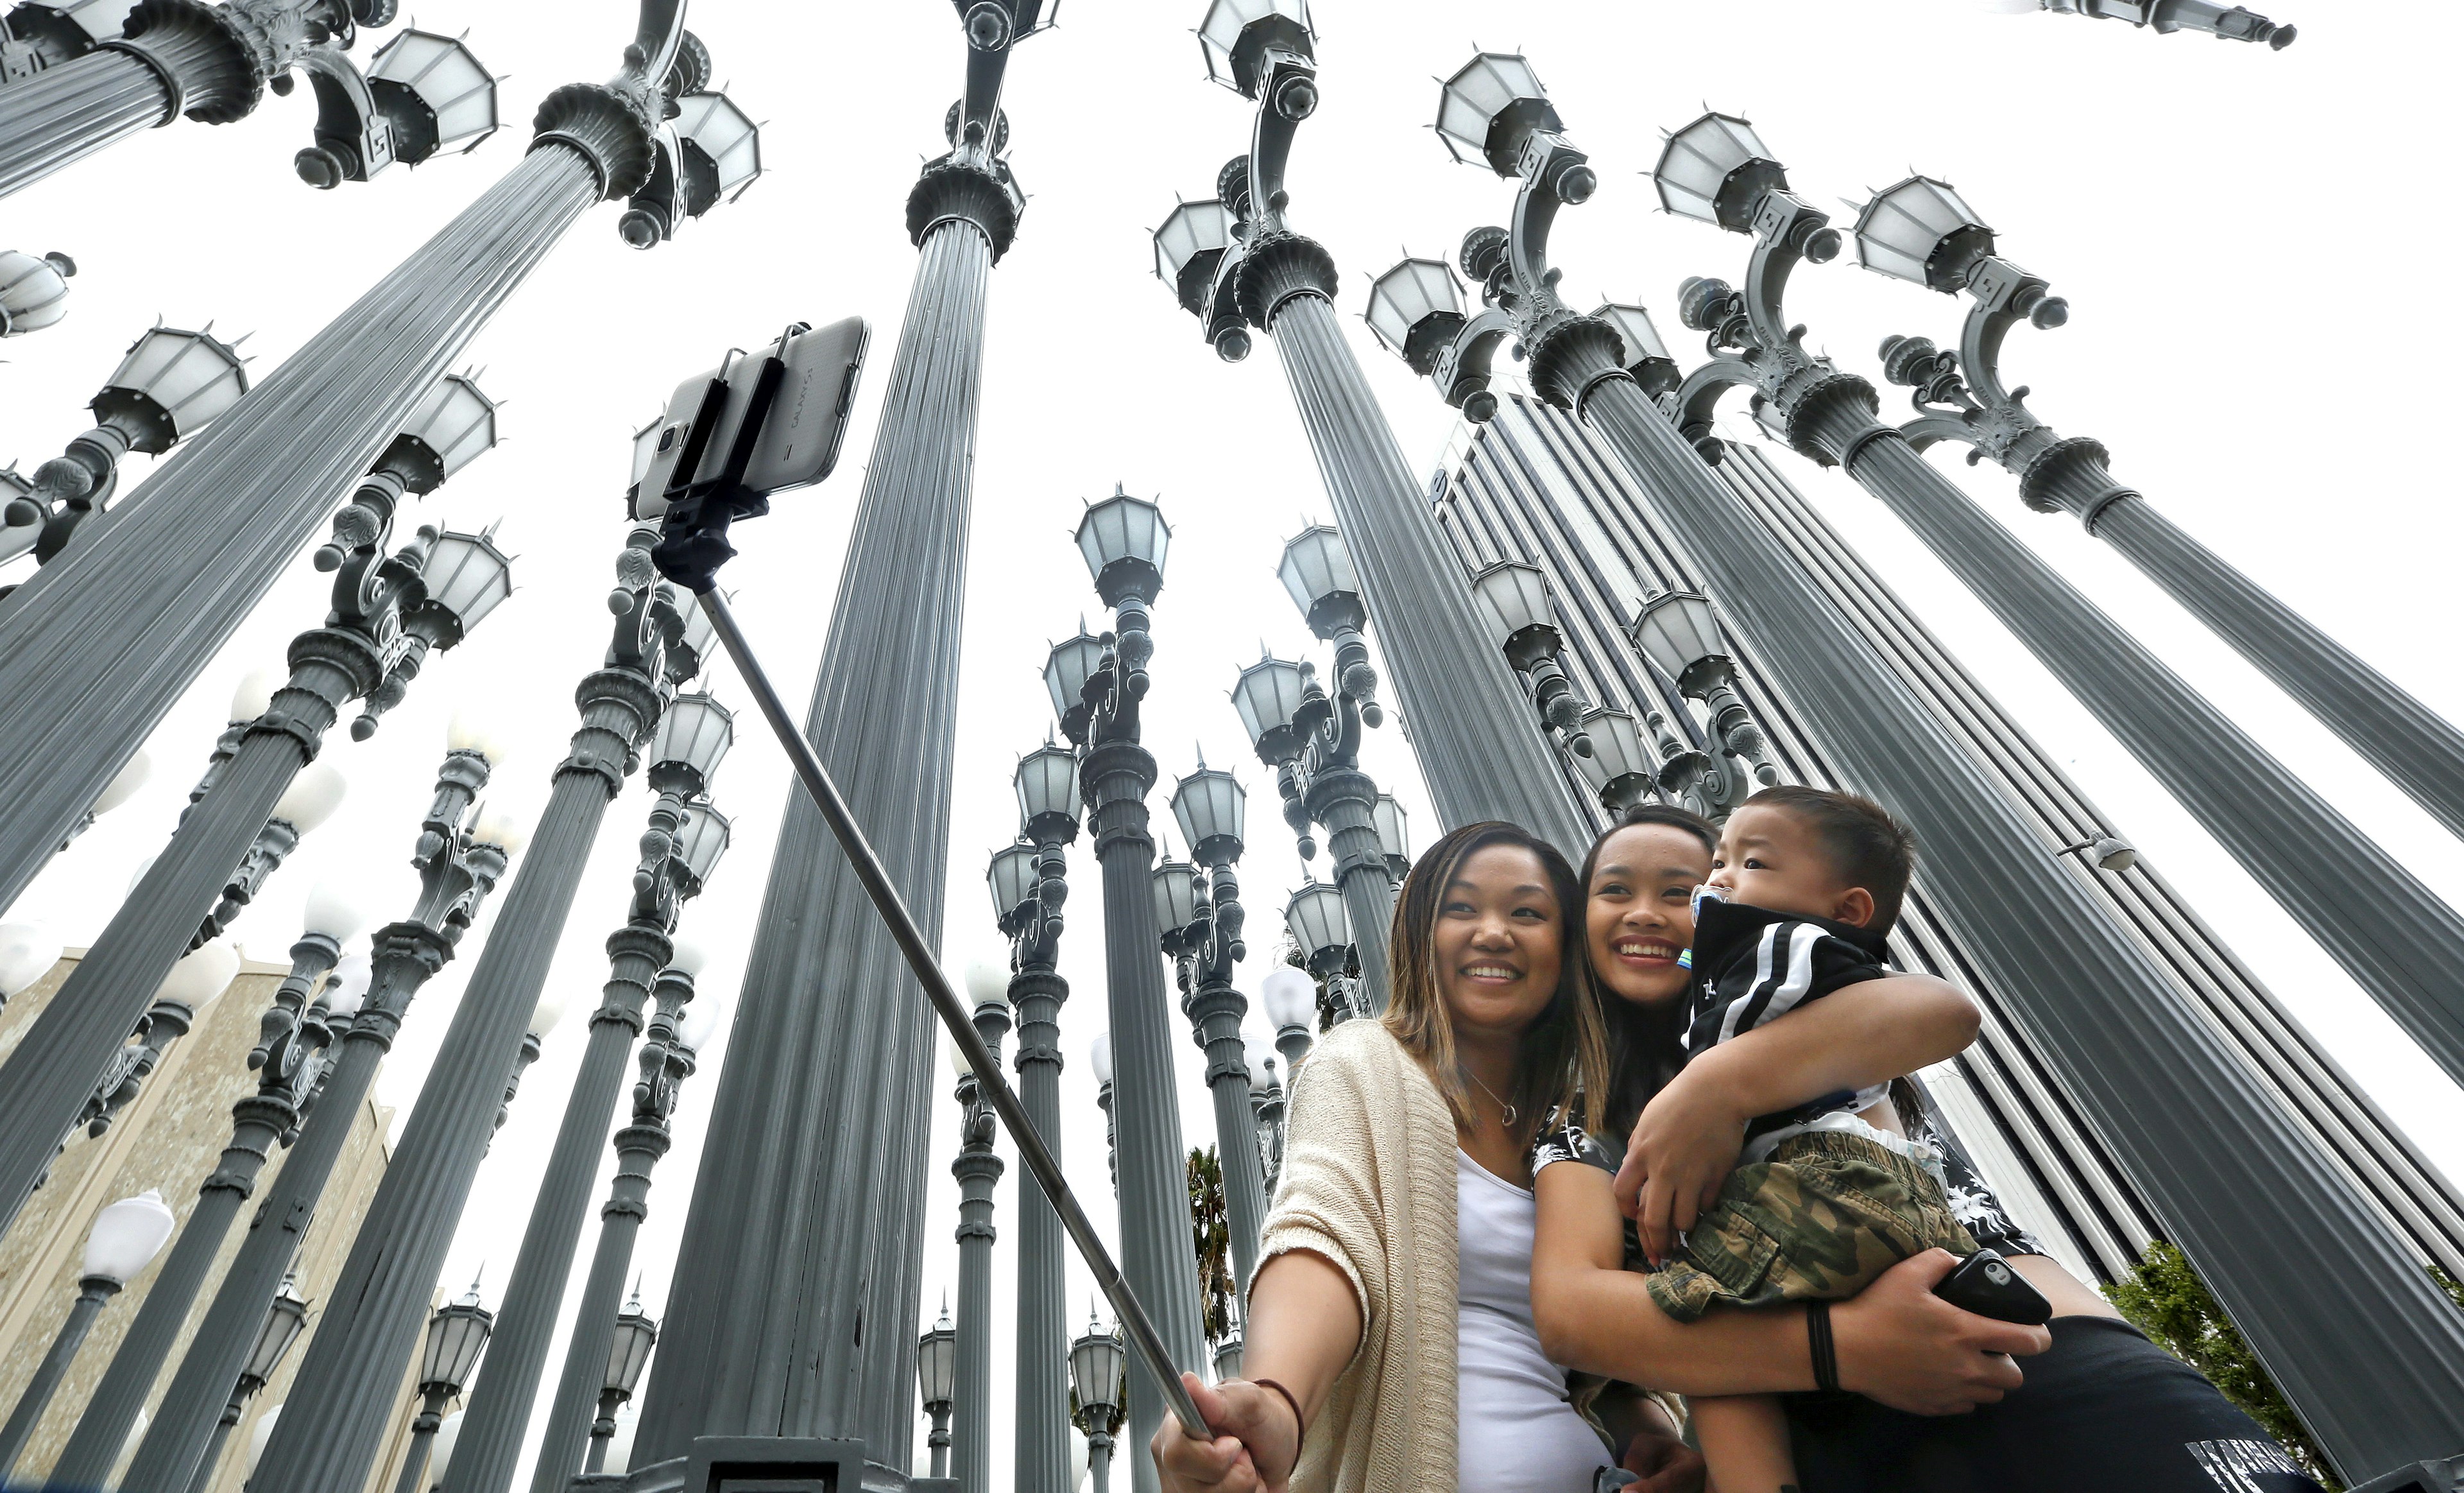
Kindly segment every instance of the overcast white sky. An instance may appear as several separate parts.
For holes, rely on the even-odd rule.
[[[2416,266],[2449,247],[2454,212],[2419,168],[2455,146],[2445,98],[2464,28],[2453,6],[2275,0],[2303,36],[2287,54],[2058,17],[1992,15],[1961,0],[1471,3],[1463,0],[1321,0],[1323,108],[1305,128],[1291,175],[1296,221],[1335,252],[1348,316],[1399,250],[1450,256],[1464,228],[1504,217],[1507,186],[1450,161],[1429,132],[1438,85],[1479,44],[1526,50],[1603,183],[1555,235],[1569,294],[1642,300],[1672,336],[1682,277],[1740,274],[1746,241],[1655,213],[1647,172],[1661,137],[1709,104],[1751,117],[1805,195],[1826,205],[1918,169],[1947,177],[2075,307],[2068,329],[2014,336],[2005,362],[2045,418],[2110,444],[2118,472],[2201,538],[2447,714],[2464,710],[2453,659],[2454,360],[2457,313]],[[730,574],[747,628],[790,693],[807,689],[913,265],[900,205],[963,74],[955,12],[937,0],[867,6],[704,1],[694,14],[728,86],[765,127],[766,179],[649,256],[623,247],[609,208],[588,216],[469,353],[503,411],[504,445],[409,513],[471,527],[501,516],[520,591],[457,654],[436,660],[373,743],[331,746],[353,792],[236,927],[254,958],[280,959],[319,877],[363,885],[378,923],[407,910],[407,856],[452,709],[482,706],[521,745],[497,791],[535,807],[572,725],[571,688],[603,649],[629,435],[681,378],[795,319],[872,318],[876,351],[839,478],[780,501]],[[992,290],[945,950],[953,962],[1001,954],[981,883],[984,855],[1011,835],[1010,763],[1045,730],[1043,654],[1097,604],[1067,537],[1082,501],[1125,485],[1159,497],[1178,534],[1159,606],[1148,739],[1171,778],[1204,755],[1250,784],[1252,947],[1271,947],[1300,864],[1223,693],[1262,639],[1288,657],[1309,638],[1271,572],[1283,538],[1328,509],[1270,344],[1239,368],[1220,365],[1151,271],[1148,231],[1246,145],[1248,105],[1202,79],[1192,0],[1065,0],[1059,28],[1021,48],[1011,70],[1012,159],[1033,199]],[[33,468],[86,426],[82,402],[154,318],[253,335],[261,371],[314,332],[517,157],[536,99],[561,82],[609,74],[633,22],[623,0],[503,7],[431,0],[416,18],[470,37],[505,83],[509,130],[475,153],[319,195],[290,174],[313,113],[305,91],[235,126],[153,132],[11,200],[0,240],[80,260],[68,322],[4,348],[0,456]],[[1782,456],[1796,480],[2451,1175],[2464,1171],[2459,1092],[1903,528],[1852,484]],[[2440,892],[2464,900],[2464,847],[2078,524],[2023,511],[2005,473],[1954,467],[1971,492]],[[158,731],[155,781],[62,856],[11,912],[87,942],[169,830],[241,677],[323,615],[325,583],[301,557]],[[605,973],[603,940],[624,914],[646,791],[614,804],[552,975],[573,1003],[479,1178],[446,1274],[503,1282]],[[715,795],[737,820],[736,849],[685,926],[716,948],[703,999],[733,996],[788,775],[749,708]],[[1959,307],[1841,262],[1801,273],[1790,308],[1817,344],[1870,377],[1885,333],[1952,334]],[[1091,1201],[1103,1200],[1103,1131],[1084,1050],[1104,1022],[1095,866],[1081,841],[1066,957],[1064,1154]],[[720,1053],[689,1090],[642,1243],[650,1309],[662,1306]],[[1353,323],[1355,347],[1411,460],[1433,465],[1454,432],[1452,412]],[[956,1279],[955,1107],[937,1106],[923,1318]],[[379,1091],[407,1107],[469,969],[467,953],[424,993]],[[1009,1461],[1015,1164],[1001,1190],[996,1281],[994,1467]],[[1407,749],[1390,727],[1364,753],[1427,838],[1433,820]],[[1197,1049],[1181,1048],[1184,1138],[1214,1139]]]

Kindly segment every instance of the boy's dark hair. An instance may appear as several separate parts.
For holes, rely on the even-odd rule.
[[[1864,888],[1874,900],[1875,912],[1866,928],[1876,934],[1887,934],[1893,928],[1916,863],[1915,835],[1878,803],[1860,795],[1793,785],[1766,788],[1749,798],[1748,805],[1771,808],[1787,813],[1810,829],[1843,882]]]

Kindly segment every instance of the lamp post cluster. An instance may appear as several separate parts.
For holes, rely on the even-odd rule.
[[[2207,1261],[2208,1279],[2292,1378],[2315,1426],[2357,1466],[2391,1460],[2431,1409],[2425,1386],[2452,1378],[2453,1322],[2408,1304],[2420,1292],[2362,1196],[2279,1105],[2223,1078],[2236,1061],[2115,916],[2054,861],[2034,824],[1999,792],[1803,574],[1799,563],[1703,464],[1707,385],[1748,385],[1761,396],[1756,418],[1793,446],[1840,463],[1896,505],[1951,528],[1939,479],[1897,432],[1878,424],[1871,388],[1807,352],[1777,312],[1777,289],[1796,261],[1834,257],[1842,243],[1739,121],[1712,115],[1672,139],[1656,174],[1664,206],[1757,237],[1746,294],[1697,280],[1683,292],[1686,323],[1712,335],[1719,360],[1668,392],[1666,368],[1640,372],[1614,321],[1577,313],[1557,295],[1546,239],[1558,208],[1587,200],[1597,182],[1524,58],[1486,54],[1445,83],[1439,131],[1457,153],[1520,184],[1511,228],[1467,234],[1463,268],[1483,283],[1484,313],[1467,319],[1457,303],[1422,303],[1397,348],[1475,418],[1490,351],[1510,336],[1526,353],[1534,390],[1594,428],[1663,511],[1730,613],[1764,640],[1780,688],[1837,730],[1843,777],[1890,799],[1926,840],[1939,906],[1994,988],[2013,992],[2016,1010],[2174,1235]],[[1996,524],[1974,516],[2002,545],[1962,524],[1945,560],[2026,589],[2042,604],[2014,625],[2034,647],[2060,637],[2076,655],[2056,668],[2102,671],[2199,724],[2169,770],[2257,771],[2203,701],[2168,699],[2161,664],[2145,671],[2094,612],[2022,552]],[[2315,1268],[2299,1285],[2232,1245],[2246,1230],[2283,1230],[2291,1214],[2349,1243],[2331,1267],[2343,1299],[2408,1325],[2385,1347],[2385,1375],[2312,1377],[2295,1367],[2327,1351],[2349,1313],[2327,1308]],[[2297,781],[2262,791],[2245,777],[2243,814],[2287,813],[2316,801]],[[2299,858],[2302,876],[2354,848],[2327,828],[2336,855]],[[2185,1072],[2218,1076],[2186,1104]],[[2338,899],[2325,891],[2309,900],[2305,925]],[[2274,842],[2311,844],[2317,836],[2284,832]]]
[[[453,146],[475,149],[498,125],[495,78],[459,39],[407,28],[385,45],[363,72],[348,56],[360,26],[384,27],[396,17],[395,0],[180,0],[137,6],[115,0],[17,6],[0,46],[0,197],[14,192],[139,132],[185,117],[209,124],[231,123],[253,113],[267,92],[287,96],[305,73],[319,104],[314,142],[294,159],[300,180],[319,189],[368,179],[396,162],[413,166]]]
[[[1063,1064],[1058,1020],[1069,988],[1056,969],[1067,893],[1066,850],[1079,834],[1079,771],[1076,752],[1048,743],[1020,759],[1013,779],[1020,814],[1019,842],[994,853],[986,874],[998,925],[1011,944],[1011,971],[1005,992],[1017,1024],[1016,1066],[1023,1104],[1057,1157],[1061,1141],[1059,1081]],[[1018,1198],[1017,1342],[1014,1479],[1020,1489],[1055,1489],[1067,1476],[1066,1369],[1068,1337],[1066,1315],[1064,1237],[1059,1214],[1039,1189],[1021,1188]],[[1046,670],[1057,715],[1070,705],[1063,677]]]
[[[957,1081],[954,1094],[960,1110],[960,1148],[951,1170],[960,1188],[959,1221],[956,1235],[960,1256],[956,1379],[952,1393],[952,1476],[962,1493],[991,1493],[990,1428],[991,1256],[997,1234],[993,1221],[996,1187],[1005,1168],[994,1148],[997,1120],[964,1054],[955,1046],[945,1049]],[[990,967],[977,967],[970,979],[976,1028],[996,1058],[1013,1019],[1005,980]]]
[[[297,1263],[298,1250],[383,1060],[420,989],[445,965],[521,843],[520,828],[481,799],[505,748],[469,718],[456,719],[410,858],[422,888],[407,916],[373,932],[367,971],[334,961],[342,941],[334,931],[357,920],[347,902],[323,890],[311,902],[310,928],[293,947],[293,974],[278,988],[251,1057],[259,1081],[233,1105],[233,1126],[219,1168],[201,1184],[198,1204],[62,1454],[56,1476],[101,1482],[148,1399],[231,1228],[238,1223],[277,1144],[289,1148],[160,1402],[127,1472],[133,1486],[185,1487],[200,1466],[259,1327]],[[316,977],[330,967],[336,974],[311,996]]]

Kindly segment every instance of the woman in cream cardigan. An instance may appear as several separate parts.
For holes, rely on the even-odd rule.
[[[1611,1453],[1566,1399],[1564,1376],[1543,1355],[1529,1299],[1533,1210],[1527,1158],[1541,1117],[1607,1087],[1599,1013],[1580,963],[1581,888],[1562,855],[1516,827],[1492,822],[1458,828],[1425,852],[1402,888],[1390,948],[1392,1004],[1382,1020],[1349,1022],[1329,1035],[1293,1081],[1284,1173],[1246,1314],[1245,1379],[1192,1389],[1217,1437],[1201,1443],[1166,1422],[1152,1443],[1167,1489],[1181,1493],[1419,1493],[1453,1487],[1488,1493],[1589,1493]],[[1982,1323],[1930,1297],[1919,1258],[1832,1312],[1843,1384],[1910,1409],[1971,1403],[1999,1394],[1997,1372],[1978,1369],[1980,1348],[2023,1353],[2042,1349],[2042,1330]],[[1725,1313],[1663,1331],[1654,1360],[1693,1393],[1773,1393],[1812,1387],[1801,1314]],[[1661,1418],[1653,1492],[1699,1486],[1699,1465],[1673,1446]]]

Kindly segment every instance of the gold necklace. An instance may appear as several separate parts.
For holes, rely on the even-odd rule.
[[[1510,1130],[1516,1122],[1517,1112],[1515,1106],[1505,1102],[1473,1072],[1466,1066],[1462,1071],[1498,1104],[1502,1112],[1502,1125]]]

